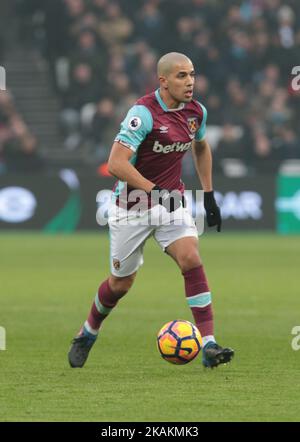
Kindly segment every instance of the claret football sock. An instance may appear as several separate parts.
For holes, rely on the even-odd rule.
[[[214,328],[213,313],[211,301],[211,295],[203,266],[201,265],[183,273],[185,284],[185,290],[188,303],[192,311],[195,323],[200,332],[205,344],[209,342],[215,342],[214,333]]]
[[[107,317],[118,302],[125,293],[120,294],[120,293],[117,294],[112,291],[109,285],[108,279],[100,285],[97,293],[87,320],[84,324],[84,329],[92,335],[97,335],[103,321]]]

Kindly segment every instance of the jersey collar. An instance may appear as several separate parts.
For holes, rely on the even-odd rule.
[[[185,107],[185,103],[180,103],[179,107],[175,109],[168,109],[168,108],[162,99],[159,92],[159,90],[158,88],[155,92],[155,94],[156,98],[162,109],[166,112],[171,112],[181,110]]]

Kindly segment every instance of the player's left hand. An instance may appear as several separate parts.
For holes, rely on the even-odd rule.
[[[170,193],[167,189],[163,189],[156,185],[152,188],[151,193],[151,198],[154,203],[155,204],[159,204],[166,208],[166,209],[169,213],[173,212],[178,209],[181,205],[183,201],[183,199],[182,194],[178,191],[174,191]]]
[[[221,231],[221,227],[222,221],[221,216],[220,209],[217,204],[214,197],[214,193],[215,192],[212,191],[208,192],[204,192],[204,206],[206,213],[207,219],[207,223],[209,227],[217,226],[217,231],[219,232]]]

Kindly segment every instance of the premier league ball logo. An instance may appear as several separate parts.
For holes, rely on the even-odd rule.
[[[136,131],[141,125],[141,119],[138,117],[132,117],[129,121],[128,125],[129,129]]]

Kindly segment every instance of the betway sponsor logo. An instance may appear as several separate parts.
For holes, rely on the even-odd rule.
[[[182,152],[186,151],[191,147],[192,143],[193,142],[191,142],[186,143],[176,142],[170,145],[166,145],[164,146],[157,141],[156,140],[153,146],[153,151],[158,153],[162,153],[166,154],[172,152]]]

